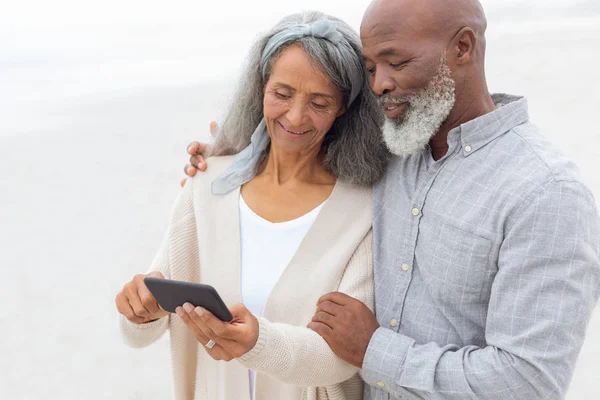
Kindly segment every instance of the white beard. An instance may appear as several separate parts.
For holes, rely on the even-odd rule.
[[[404,118],[401,122],[386,117],[382,127],[382,131],[385,143],[392,153],[399,156],[406,156],[420,153],[426,148],[429,142],[437,132],[442,124],[446,121],[455,104],[455,83],[451,76],[451,72],[447,64],[445,55],[443,55],[437,72],[425,88],[416,94],[402,99],[395,99],[384,95],[380,99],[382,106],[384,102],[408,103]]]

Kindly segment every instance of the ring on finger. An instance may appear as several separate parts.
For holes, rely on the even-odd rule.
[[[215,341],[211,339],[205,346],[206,348],[211,349],[215,346],[216,342]]]

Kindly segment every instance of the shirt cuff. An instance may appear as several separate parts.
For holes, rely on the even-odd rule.
[[[409,349],[414,344],[414,340],[406,336],[385,328],[380,327],[376,330],[369,343],[362,366],[361,375],[366,384],[376,388],[380,388],[387,391],[393,390],[398,390],[397,384],[404,368],[407,354]]]

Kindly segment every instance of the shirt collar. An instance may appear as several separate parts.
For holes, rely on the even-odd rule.
[[[505,94],[492,94],[491,96],[497,108],[493,111],[463,124],[449,133],[449,138],[455,135],[459,135],[462,148],[463,155],[467,156],[519,125],[523,124],[529,120],[528,108],[527,101],[524,97]]]

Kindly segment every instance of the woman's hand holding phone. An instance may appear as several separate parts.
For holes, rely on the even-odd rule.
[[[177,313],[207,352],[213,359],[227,361],[240,357],[252,349],[255,345],[259,336],[259,323],[257,318],[242,304],[235,304],[229,309],[233,317],[232,322],[223,322],[207,310],[201,307],[195,307],[188,302],[181,307],[177,307]],[[215,345],[210,349],[206,347],[207,343],[211,340],[215,341]]]
[[[130,321],[137,324],[144,324],[158,319],[168,315],[168,313],[162,309],[147,287],[144,282],[144,277],[152,277],[164,279],[163,274],[157,271],[146,274],[141,274],[135,275],[133,279],[124,286],[121,292],[117,295],[115,300],[118,311],[126,317]]]

